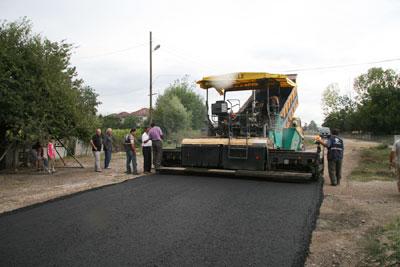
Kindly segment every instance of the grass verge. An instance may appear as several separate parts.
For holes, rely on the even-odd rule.
[[[395,175],[393,171],[389,167],[389,159],[390,149],[385,145],[380,145],[375,147],[369,148],[365,148],[361,150],[360,158],[358,166],[353,170],[350,176],[351,180],[366,182],[374,180],[387,181],[391,181],[396,179]]]
[[[365,260],[364,264],[371,266],[399,266],[400,262],[400,216],[391,223],[382,227],[375,228],[368,233],[366,237],[363,241],[364,242],[363,246],[368,256]]]

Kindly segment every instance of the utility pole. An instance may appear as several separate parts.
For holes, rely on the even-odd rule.
[[[152,99],[153,93],[152,86],[153,82],[152,73],[152,55],[153,51],[155,51],[160,48],[160,46],[159,44],[155,46],[154,50],[152,44],[152,33],[150,30],[150,51],[149,49],[150,55],[150,71],[149,90],[149,95],[150,99],[149,108],[149,118],[150,124],[152,121],[153,112]]]
[[[149,118],[150,124],[152,121],[152,112],[153,114],[152,105],[152,98],[153,94],[152,89],[152,33],[150,30],[150,73],[149,90],[150,103],[149,112]]]

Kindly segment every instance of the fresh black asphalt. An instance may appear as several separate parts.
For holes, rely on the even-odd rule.
[[[71,196],[11,212],[0,216],[0,266],[302,266],[304,262],[322,198],[322,183],[281,183],[247,179],[191,176],[153,175],[135,179],[119,184],[76,194]]]

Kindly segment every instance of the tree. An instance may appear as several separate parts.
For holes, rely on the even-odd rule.
[[[121,119],[117,116],[115,114],[111,114],[103,117],[102,115],[99,115],[99,120],[100,118],[101,124],[103,129],[110,128],[114,129],[118,129],[122,128],[121,125]]]
[[[365,74],[363,74],[356,78],[354,85],[355,89],[358,93],[359,105],[359,121],[361,129],[379,134],[387,134],[398,133],[400,130],[400,117],[395,115],[400,108],[400,75],[391,69],[384,70],[381,68],[372,68]]]
[[[391,69],[385,70],[381,68],[370,68],[368,72],[357,77],[354,83],[354,89],[357,94],[356,99],[346,95],[333,94],[335,101],[329,102],[335,104],[329,105],[327,101],[323,102],[324,105],[330,107],[325,115],[324,126],[338,128],[345,131],[360,130],[377,134],[391,134],[400,132],[400,117],[395,115],[400,108],[400,75]]]
[[[165,90],[164,95],[159,97],[164,97],[169,98],[173,96],[176,96],[185,108],[191,115],[191,120],[190,127],[196,130],[200,129],[204,126],[206,119],[206,107],[203,100],[201,96],[197,94],[193,91],[195,87],[194,83],[190,83],[188,80],[188,76],[186,76],[181,79],[175,81]]]
[[[340,95],[340,90],[337,83],[331,84],[324,90],[322,97],[322,107],[324,111],[325,118],[322,126],[339,129],[342,131],[350,131],[354,129],[354,114],[357,108],[357,105],[354,99],[353,99],[348,95]]]
[[[314,120],[311,120],[311,121],[307,128],[309,131],[314,132],[318,131],[318,127]]]
[[[25,18],[16,22],[9,22],[3,21],[0,25],[0,133],[2,140],[30,140],[51,135],[62,138],[72,136],[84,139],[88,138],[93,130],[99,124],[96,115],[98,102],[97,95],[91,87],[85,85],[83,80],[77,78],[76,68],[70,65],[72,46],[64,41],[58,42],[53,42],[38,34],[32,33],[32,24]]]
[[[337,83],[333,83],[328,85],[326,89],[323,91],[322,98],[322,106],[323,112],[325,116],[333,112],[337,112],[339,109],[339,94],[340,90],[338,85]]]
[[[184,131],[190,128],[191,124],[191,113],[187,111],[183,105],[178,97],[173,95],[169,96],[164,96],[157,99],[156,108],[154,112],[154,118],[157,123],[164,128],[166,136],[179,131]]]
[[[371,100],[371,95],[372,93],[386,89],[400,88],[400,77],[393,69],[389,69],[385,70],[381,68],[370,68],[368,72],[357,77],[354,82],[354,89],[358,94],[358,98],[361,102]]]
[[[131,115],[124,118],[124,119],[120,126],[121,129],[125,129],[136,128],[140,122],[140,120],[137,116]]]

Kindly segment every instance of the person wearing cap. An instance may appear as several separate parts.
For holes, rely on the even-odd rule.
[[[332,129],[330,137],[325,141],[319,140],[319,144],[320,143],[328,149],[327,157],[328,161],[328,169],[331,185],[335,186],[339,185],[342,175],[342,166],[344,147],[344,143],[342,139],[338,136],[339,132],[337,129]]]

